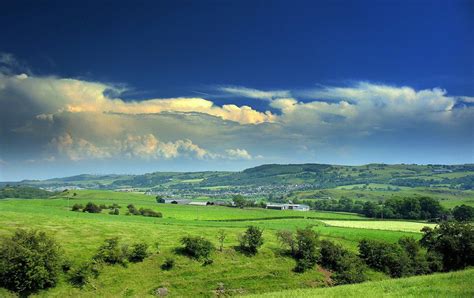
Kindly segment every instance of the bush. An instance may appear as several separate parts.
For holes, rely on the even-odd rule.
[[[249,226],[245,232],[239,237],[240,247],[241,250],[250,254],[255,255],[258,251],[258,249],[262,246],[264,241],[262,236],[263,234],[263,230],[255,226]]]
[[[68,277],[68,281],[74,286],[83,288],[86,284],[88,284],[92,278],[96,278],[99,276],[100,272],[98,267],[97,264],[93,263],[83,263],[71,271]]]
[[[71,209],[71,211],[80,211],[84,208],[82,204],[77,204],[77,203],[73,205]]]
[[[101,207],[100,207],[95,204],[91,202],[88,202],[83,210],[83,212],[94,213],[101,213],[102,210]]]
[[[295,269],[296,272],[303,272],[314,267],[317,262],[319,258],[320,254],[318,250],[319,242],[319,235],[309,227],[303,229],[298,229],[296,236],[296,246],[295,257],[297,260],[297,265]]]
[[[108,206],[104,204],[101,204],[99,205],[100,209],[105,210],[103,209],[108,209]]]
[[[118,209],[123,208],[121,206],[115,203],[113,203],[113,204],[108,206],[109,209]]]
[[[0,245],[0,286],[19,293],[26,294],[50,287],[54,286],[58,280],[58,277],[61,270],[61,251],[60,247],[52,237],[43,232],[39,232],[34,230],[27,231],[27,230],[18,229],[11,238],[5,239]]]
[[[448,222],[444,222],[433,229],[426,227],[421,230],[425,233],[420,241],[422,246],[426,247],[431,258],[436,262],[436,255],[442,260],[443,268],[446,271],[462,269],[474,265],[474,228],[470,223]],[[430,264],[430,266],[435,266],[435,264]]]
[[[134,262],[140,262],[144,260],[149,254],[148,253],[148,244],[144,243],[138,243],[133,245],[129,255],[128,258],[129,261]]]
[[[139,215],[140,213],[138,209],[136,209],[136,208],[133,204],[129,204],[127,207],[130,214],[135,215]]]
[[[214,249],[213,244],[208,240],[200,236],[193,237],[192,236],[182,237],[181,242],[184,246],[183,250],[185,254],[192,257],[196,259],[208,259],[211,253]]]
[[[110,211],[109,210],[109,214],[114,215],[119,215],[120,213],[119,209],[117,208],[114,209]]]
[[[94,256],[94,260],[105,263],[110,264],[118,264],[125,265],[128,258],[128,246],[119,246],[119,241],[117,237],[106,239],[103,245],[99,247],[97,254]]]
[[[154,211],[155,210],[149,209],[140,208],[139,213],[140,214],[143,216],[152,217],[162,217],[162,213]]]
[[[165,262],[161,265],[161,269],[164,270],[170,270],[174,267],[175,263],[175,260],[171,258],[166,258]]]

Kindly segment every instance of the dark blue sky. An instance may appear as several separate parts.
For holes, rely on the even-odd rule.
[[[228,84],[266,89],[277,88],[293,89],[321,84],[337,85],[359,80],[401,85],[406,84],[418,89],[440,87],[447,89],[452,94],[474,95],[474,2],[470,1],[345,1],[61,1],[9,1],[2,4],[0,25],[3,29],[0,50],[10,53],[27,62],[34,73],[125,83],[143,93],[127,95],[134,98],[182,96],[192,95],[191,90],[205,90],[209,85]]]
[[[389,163],[474,163],[474,1],[422,1],[416,0],[336,1],[42,1],[2,1],[0,11],[0,180],[55,177],[84,173],[140,173],[158,170],[237,170],[266,163],[299,163],[308,162],[342,164]]]

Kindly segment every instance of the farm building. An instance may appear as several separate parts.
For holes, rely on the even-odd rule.
[[[266,209],[282,210],[288,210],[305,211],[309,211],[310,209],[308,205],[300,204],[267,204],[266,207]]]
[[[176,204],[185,205],[190,203],[191,201],[192,200],[180,199],[160,199],[160,203],[171,204]]]
[[[213,202],[205,201],[194,201],[187,203],[190,205],[199,206],[203,206],[214,205],[214,203]]]

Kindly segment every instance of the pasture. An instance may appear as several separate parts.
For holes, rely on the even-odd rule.
[[[436,224],[419,222],[415,222],[394,220],[384,220],[362,221],[356,221],[346,220],[348,221],[340,220],[320,220],[330,226],[342,227],[364,229],[387,230],[393,231],[412,232],[421,232],[421,229],[426,226],[433,228],[437,225]]]
[[[57,239],[73,264],[78,264],[91,258],[106,238],[118,236],[123,243],[132,244],[141,241],[148,243],[153,254],[142,263],[131,264],[126,268],[119,266],[104,266],[99,277],[83,289],[73,287],[63,278],[56,287],[36,294],[41,297],[62,297],[66,296],[85,297],[150,296],[156,287],[167,287],[170,296],[185,296],[193,292],[196,296],[215,297],[217,287],[222,284],[230,295],[258,294],[278,290],[321,287],[325,285],[325,275],[316,268],[302,274],[293,272],[295,260],[283,255],[275,235],[278,230],[291,230],[312,226],[323,238],[337,242],[355,252],[359,241],[364,238],[395,242],[402,236],[412,236],[419,240],[421,234],[409,229],[397,231],[357,228],[349,225],[373,223],[358,215],[347,213],[282,211],[253,208],[247,209],[213,206],[195,206],[158,204],[154,197],[136,193],[126,193],[107,191],[71,191],[51,199],[0,199],[0,236],[8,236],[17,228],[33,228],[47,231]],[[198,235],[208,238],[218,247],[217,232],[221,228],[227,235],[222,252],[215,251],[212,256],[214,263],[207,266],[176,253],[175,249],[180,246],[180,238],[189,235]],[[264,244],[258,254],[252,257],[245,256],[234,249],[238,242],[238,236],[248,225],[256,225],[264,228]],[[115,203],[121,206],[120,215],[109,215],[106,210],[98,214],[69,211],[74,203],[85,204],[90,201],[108,205]],[[163,218],[125,215],[128,203],[138,207],[149,208],[163,213]],[[168,256],[176,259],[176,267],[169,271],[164,271],[160,267]],[[348,222],[346,227],[330,226],[322,221]],[[374,280],[387,278],[383,273],[373,272],[370,276]],[[8,296],[4,290],[0,290],[0,296]]]

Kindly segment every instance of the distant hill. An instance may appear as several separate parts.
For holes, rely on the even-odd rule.
[[[204,172],[157,172],[140,175],[82,175],[38,181],[22,181],[21,184],[48,187],[73,187],[111,189],[124,188],[162,188],[187,189],[221,187],[245,187],[299,185],[305,185],[309,188],[329,188],[346,185],[373,183],[387,184],[397,186],[420,187],[429,187],[435,185],[451,188],[464,189],[474,189],[474,164],[454,165],[426,165],[404,164],[391,165],[383,164],[371,164],[359,166],[353,166],[318,164],[267,164],[237,172],[208,171]]]
[[[31,198],[41,199],[48,198],[56,194],[56,193],[33,187],[21,185],[13,186],[8,185],[0,189],[0,199],[10,198],[14,198],[33,199]]]

